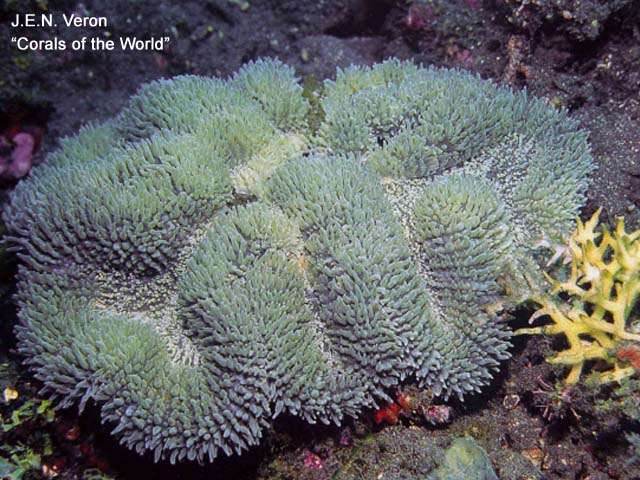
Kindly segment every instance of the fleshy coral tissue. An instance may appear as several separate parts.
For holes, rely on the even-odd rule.
[[[584,199],[592,162],[586,135],[571,118],[523,92],[515,93],[461,71],[427,68],[393,59],[371,67],[339,69],[335,80],[325,82],[321,96],[321,125],[312,130],[311,110],[292,68],[274,60],[250,62],[228,80],[185,75],[144,85],[115,119],[80,130],[15,189],[4,215],[13,247],[21,258],[18,291],[20,323],[17,329],[19,348],[46,389],[63,406],[95,402],[121,442],[133,450],[173,461],[213,459],[221,452],[232,455],[258,443],[269,421],[283,412],[314,422],[336,422],[387,401],[396,386],[407,380],[445,397],[479,391],[508,355],[510,333],[488,307],[517,290],[520,274],[536,268],[530,250],[540,235],[558,239],[567,233]]]

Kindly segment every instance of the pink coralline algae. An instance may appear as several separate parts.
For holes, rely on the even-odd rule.
[[[19,179],[23,177],[30,171],[32,164],[32,158],[36,143],[32,134],[21,132],[14,135],[9,141],[4,137],[0,137],[0,148],[5,147],[10,148],[9,153],[5,154],[0,154],[0,178],[9,179]]]
[[[437,424],[436,425],[448,423],[451,419],[451,407],[444,405],[431,405],[424,410],[424,414],[426,419],[433,424]]]
[[[324,460],[318,455],[309,450],[305,450],[304,454],[303,463],[305,467],[319,470],[324,468]]]

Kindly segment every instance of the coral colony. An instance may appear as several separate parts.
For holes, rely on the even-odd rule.
[[[508,355],[509,333],[488,308],[516,289],[519,274],[536,267],[529,250],[539,237],[558,238],[567,233],[582,201],[592,163],[586,136],[570,118],[525,93],[515,93],[463,72],[421,67],[394,59],[375,66],[340,69],[335,81],[326,81],[320,99],[321,111],[312,110],[292,69],[278,61],[262,60],[246,65],[229,80],[187,76],[145,84],[116,119],[82,129],[16,188],[3,215],[20,258],[18,346],[47,390],[64,406],[97,402],[104,420],[126,447],[172,461],[214,459],[221,451],[230,455],[257,444],[270,420],[284,412],[314,422],[336,423],[385,402],[403,380],[448,398],[480,390]]]
[[[579,221],[577,228],[568,241],[569,276],[563,282],[546,276],[553,287],[551,294],[537,292],[532,298],[541,306],[531,318],[532,322],[541,317],[549,317],[552,324],[517,330],[516,334],[563,334],[567,341],[568,348],[552,355],[548,360],[552,364],[566,365],[571,367],[565,382],[570,385],[579,381],[587,362],[599,361],[609,367],[593,373],[598,383],[619,382],[637,372],[640,367],[640,334],[629,330],[627,325],[629,316],[640,294],[640,230],[626,232],[623,218],[619,218],[616,228],[612,233],[603,225],[600,232],[596,231],[600,209],[586,223]],[[561,301],[556,294],[561,292],[571,297],[571,302]]]

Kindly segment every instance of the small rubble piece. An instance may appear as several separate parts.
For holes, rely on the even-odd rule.
[[[339,440],[339,445],[343,446],[344,447],[351,446],[353,443],[353,438],[352,433],[349,427],[346,427],[346,428],[342,430]]]
[[[506,66],[503,79],[504,83],[513,86],[520,86],[526,82],[530,75],[529,68],[525,62],[529,54],[530,49],[527,41],[524,37],[515,35],[510,37],[507,43],[507,54],[508,62]]]
[[[6,387],[4,390],[3,394],[4,404],[8,404],[12,401],[18,398],[19,394],[18,391],[11,387]]]

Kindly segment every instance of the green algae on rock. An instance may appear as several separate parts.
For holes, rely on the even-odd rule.
[[[154,82],[142,87],[119,116],[101,125],[84,127],[16,188],[4,213],[9,239],[21,260],[17,298],[20,307],[19,348],[46,389],[62,406],[95,402],[121,442],[140,453],[152,451],[156,460],[213,460],[220,451],[231,455],[258,443],[270,420],[285,411],[311,422],[337,423],[388,397],[388,389],[406,380],[446,397],[480,391],[507,356],[510,334],[486,306],[504,299],[515,272],[531,267],[530,249],[537,238],[563,236],[581,205],[592,165],[586,135],[566,115],[523,93],[515,93],[463,72],[421,67],[393,60],[369,68],[353,67],[339,72],[335,81],[326,81],[322,98],[323,120],[316,132],[309,127],[309,105],[292,69],[275,60],[258,60],[227,80],[188,76]]]
[[[467,436],[463,438],[456,438],[446,450],[443,458],[438,469],[426,477],[426,480],[464,480],[468,479],[481,480],[499,480],[492,467],[486,451],[471,437]]]

